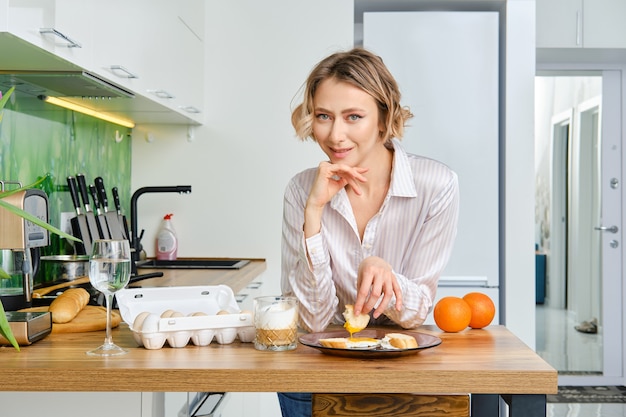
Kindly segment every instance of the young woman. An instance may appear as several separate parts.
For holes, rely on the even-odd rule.
[[[311,332],[321,332],[331,323],[342,323],[345,304],[354,304],[354,313],[371,313],[371,324],[394,324],[408,329],[420,326],[432,308],[439,277],[448,261],[456,234],[459,203],[458,179],[455,173],[442,163],[405,152],[400,143],[406,123],[412,116],[408,108],[401,106],[399,89],[395,80],[379,57],[361,47],[328,56],[317,65],[307,79],[303,101],[292,113],[292,122],[299,138],[315,140],[328,158],[317,166],[297,174],[289,183],[285,191],[282,250],[282,291],[284,295],[294,295],[299,299],[300,327]],[[310,395],[280,393],[279,397],[283,416],[311,416]]]

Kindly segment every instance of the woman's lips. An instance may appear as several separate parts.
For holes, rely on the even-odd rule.
[[[334,157],[341,159],[345,158],[349,154],[352,149],[352,148],[337,149],[331,148],[331,150],[333,153]]]

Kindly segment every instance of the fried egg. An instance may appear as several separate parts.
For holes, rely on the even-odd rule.
[[[346,344],[347,348],[354,349],[363,349],[376,347],[380,344],[380,340],[372,338],[362,337],[351,337],[347,339]]]

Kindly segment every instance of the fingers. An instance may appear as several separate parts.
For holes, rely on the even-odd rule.
[[[338,181],[339,182],[344,181],[352,187],[359,194],[361,193],[360,188],[360,183],[367,182],[367,178],[363,174],[367,172],[368,168],[353,167],[343,164],[332,164],[328,162],[322,162],[319,166],[320,172],[324,173],[324,177],[328,180]]]
[[[374,257],[370,257],[365,259],[361,264],[359,271],[359,276],[357,282],[357,297],[355,301],[354,308],[355,315],[364,312],[368,312],[374,309],[373,317],[378,318],[388,307],[394,296],[396,300],[394,306],[399,312],[402,307],[402,290],[389,264],[380,258]]]
[[[334,164],[324,161],[319,164],[316,179],[308,197],[307,206],[320,208],[330,201],[334,195],[348,184],[358,195],[362,195],[360,184],[366,182],[367,178],[363,174],[369,170],[367,168],[353,167],[342,164]]]

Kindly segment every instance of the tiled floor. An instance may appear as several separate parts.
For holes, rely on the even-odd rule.
[[[622,404],[587,404],[573,403],[571,404],[548,404],[546,416],[549,417],[626,417],[626,407]]]
[[[568,315],[566,310],[549,308],[537,304],[536,313],[536,346],[538,354],[559,371],[570,373],[600,373],[602,369],[602,327],[599,328],[598,334],[587,334],[576,331],[574,327],[578,324]]]
[[[597,335],[580,333],[573,328],[576,324],[564,310],[551,309],[538,305],[536,311],[536,334],[537,352],[549,363],[559,371],[571,373],[583,372],[594,373],[600,372],[602,368],[601,354],[602,348],[601,327]],[[547,417],[626,417],[626,404],[592,404],[572,403],[570,404],[547,404]]]

